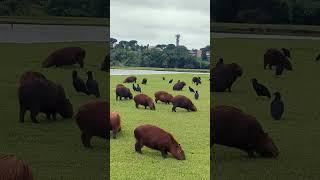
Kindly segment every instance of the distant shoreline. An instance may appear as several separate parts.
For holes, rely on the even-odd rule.
[[[208,69],[186,69],[180,68],[182,69],[178,68],[163,68],[147,67],[136,67],[120,66],[113,66],[109,68],[112,69],[122,69],[126,70],[124,69],[133,70],[146,70],[161,71],[165,71],[182,72],[197,72],[204,73],[208,73],[211,71]]]

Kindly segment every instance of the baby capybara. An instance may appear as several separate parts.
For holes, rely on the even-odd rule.
[[[30,71],[26,71],[28,72],[23,73],[20,78],[20,85],[21,85],[25,82],[29,81],[30,80],[38,79],[42,79],[46,80],[47,79],[42,73],[38,72]]]
[[[230,90],[228,91],[231,92],[231,88],[233,84],[236,80],[237,78],[242,76],[243,72],[242,68],[237,64],[236,63],[232,63],[230,64],[222,64],[215,68],[210,71],[213,73],[210,73],[211,80],[210,87],[210,92],[211,90],[214,92],[225,92],[226,90]]]
[[[173,108],[172,106],[172,111],[176,112],[176,107],[184,108],[185,109],[189,112],[190,111],[197,111],[197,109],[190,99],[185,96],[181,95],[179,95],[175,96],[172,100]]]
[[[117,135],[117,133],[121,131],[121,119],[119,113],[115,112],[110,112],[110,131],[112,131],[113,137],[115,139]]]
[[[34,180],[32,170],[28,163],[26,161],[18,159],[15,155],[7,154],[1,154],[0,157],[0,180]]]
[[[151,110],[155,110],[155,106],[154,102],[152,98],[144,94],[139,94],[135,96],[134,99],[136,108],[138,108],[139,105],[141,105],[145,107],[145,110],[148,106]]]
[[[178,82],[173,86],[173,90],[177,91],[181,91],[184,87],[185,85],[186,87],[186,83],[184,82]]]
[[[52,116],[55,121],[56,117],[56,113],[59,113],[62,117],[67,118],[71,118],[73,115],[73,108],[71,103],[66,97],[64,89],[61,85],[55,84],[54,82],[47,80],[37,79],[32,81],[29,81],[20,86],[18,90],[18,94],[20,109],[20,122],[24,123],[24,117],[27,110],[30,110],[31,114],[30,115],[32,122],[37,123],[36,117],[39,112],[44,112],[49,120]]]
[[[162,103],[163,102],[167,104],[171,104],[170,103],[172,100],[173,96],[167,92],[165,91],[158,91],[154,94],[155,98],[155,99],[156,104],[159,99]]]
[[[133,97],[132,93],[131,93],[130,89],[121,84],[118,84],[116,88],[116,99],[117,101],[119,97],[121,101],[122,98],[128,99],[126,98],[132,99]]]
[[[68,65],[79,64],[82,69],[84,65],[84,59],[86,55],[86,54],[85,50],[79,47],[66,47],[57,50],[50,54],[42,64],[42,65],[43,68],[47,68],[52,66],[59,67],[64,65]]]
[[[250,115],[245,113],[239,109],[231,106],[226,106],[222,105],[213,107],[210,112],[211,119],[210,128],[211,133],[210,144],[211,148],[215,144],[217,144],[237,148],[244,151],[251,157],[255,157],[255,152],[259,154],[264,157],[277,157],[279,153],[278,149],[275,145],[271,137],[266,133],[264,131],[261,125],[256,118]]]
[[[137,77],[133,76],[129,76],[131,77],[127,77],[123,82],[124,83],[131,83],[135,82],[136,84]]]
[[[281,51],[277,49],[271,48],[266,51],[264,55],[264,68],[265,70],[268,65],[270,70],[271,68],[272,70],[272,66],[282,65],[285,69],[290,70],[292,70],[292,65],[288,58],[289,57],[286,57],[284,53]]]
[[[78,111],[75,117],[77,124],[81,131],[81,139],[84,146],[84,147],[88,148],[92,148],[91,142],[91,138],[94,136],[100,137],[105,139],[109,138],[109,125],[108,120],[109,122],[110,118],[108,118],[109,110],[109,104],[105,101],[97,100],[99,101],[95,101],[87,103],[81,106]]]
[[[162,157],[163,155],[164,159],[169,151],[176,159],[181,160],[186,160],[185,155],[183,150],[181,146],[174,138],[171,134],[160,128],[152,125],[141,125],[134,130],[134,135],[136,140],[135,147],[135,151],[141,153],[143,152],[141,150],[143,146],[145,146],[149,147],[149,148],[161,151]]]

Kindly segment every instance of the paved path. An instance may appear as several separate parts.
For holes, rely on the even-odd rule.
[[[281,35],[267,35],[249,34],[243,34],[225,33],[211,33],[211,38],[246,38],[264,39],[286,39],[297,40],[301,39],[308,40],[320,40],[320,37],[301,36],[297,36]]]

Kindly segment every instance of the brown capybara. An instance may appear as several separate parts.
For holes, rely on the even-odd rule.
[[[143,152],[141,150],[143,146],[145,146],[149,147],[149,148],[161,151],[162,157],[166,158],[167,153],[170,152],[176,159],[181,160],[186,160],[185,155],[183,150],[181,146],[174,138],[171,134],[160,128],[155,126],[146,124],[147,125],[142,125],[138,127],[134,130],[134,135],[136,140],[135,147],[135,151],[141,153]]]
[[[20,78],[20,84],[21,86],[24,82],[36,79],[42,79],[46,80],[47,79],[42,73],[38,72],[30,71],[26,71],[28,72],[23,73]]]
[[[136,95],[133,99],[134,99],[136,108],[138,108],[139,105],[143,105],[145,108],[145,110],[148,106],[151,110],[155,110],[155,106],[154,102],[152,98],[144,94],[140,94]]]
[[[121,101],[122,97],[126,99],[128,98],[131,99],[133,98],[133,96],[129,88],[128,88],[121,84],[118,84],[116,87],[116,99],[117,101],[119,97]]]
[[[159,99],[162,103],[163,102],[167,104],[171,104],[169,103],[172,102],[173,96],[167,92],[165,91],[158,91],[154,94],[155,98],[155,99],[156,104]]]
[[[109,104],[105,101],[97,100],[99,101],[95,101],[87,103],[81,106],[78,111],[75,117],[77,124],[81,131],[81,139],[84,146],[84,147],[88,148],[92,148],[91,142],[91,138],[94,136],[103,138],[108,139],[109,137],[109,127],[111,131],[111,129],[108,122],[111,119],[108,117],[109,111]]]
[[[271,68],[272,70],[272,66],[276,66],[280,65],[284,67],[284,68],[288,70],[292,70],[293,69],[292,66],[291,62],[290,62],[288,57],[281,51],[277,49],[271,48],[267,50],[264,55],[264,68],[265,70],[268,65],[270,70]]]
[[[131,77],[127,77],[123,82],[124,83],[131,83],[135,82],[136,84],[137,77],[135,76],[129,76]]]
[[[110,130],[112,130],[113,138],[115,139],[117,135],[117,133],[121,131],[121,119],[119,113],[115,112],[110,112]]]
[[[193,77],[192,79],[192,83],[196,83],[197,85],[200,84],[201,84],[201,79],[200,81],[199,77]]]
[[[271,137],[266,133],[264,131],[262,127],[255,117],[245,113],[239,109],[231,106],[223,106],[216,106],[211,109],[211,121],[210,126],[211,136],[210,144],[211,148],[214,144],[217,144],[237,148],[242,150],[248,153],[249,157],[255,157],[255,152],[259,154],[264,157],[277,157],[279,153],[278,149],[275,145]]]
[[[0,180],[34,180],[32,170],[28,163],[27,162],[23,160],[19,160],[15,155],[7,154],[1,154],[0,157]]]
[[[85,50],[79,47],[66,47],[57,50],[51,53],[45,60],[42,64],[43,69],[44,68],[47,68],[52,66],[59,67],[64,65],[68,65],[79,64],[82,69],[84,66],[84,59],[86,55],[86,54]]]
[[[186,85],[186,83],[182,81],[181,82],[177,82],[173,87],[173,90],[176,91],[181,91]]]
[[[217,67],[216,66],[213,70],[213,72],[211,75],[211,88],[209,88],[213,90],[213,92],[225,92],[228,88],[229,92],[231,92],[231,88],[233,84],[236,80],[237,78],[242,76],[243,72],[242,68],[237,64],[236,63],[233,63],[229,64],[222,64]]]
[[[176,107],[184,108],[185,109],[189,112],[190,111],[197,111],[197,109],[190,99],[185,96],[181,95],[179,95],[175,96],[172,100],[173,108],[172,106],[172,111],[176,112]]]
[[[55,121],[56,117],[56,113],[58,113],[64,118],[71,118],[73,115],[73,108],[71,102],[67,98],[65,94],[64,88],[60,85],[48,80],[38,79],[26,82],[18,88],[18,93],[20,109],[20,122],[24,123],[24,117],[27,110],[30,110],[31,114],[30,115],[32,122],[37,123],[36,117],[39,112],[43,112],[47,115],[47,119],[51,119],[51,115]]]

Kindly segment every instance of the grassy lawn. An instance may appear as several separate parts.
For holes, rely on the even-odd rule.
[[[76,93],[72,85],[71,71],[76,68],[83,79],[87,79],[85,73],[88,69],[93,71],[96,79],[100,82],[100,91],[103,92],[107,90],[106,73],[98,70],[105,54],[105,43],[81,43],[17,44],[0,44],[2,63],[0,73],[0,94],[2,102],[0,106],[1,121],[0,132],[0,153],[11,153],[15,154],[20,158],[27,160],[31,166],[36,180],[53,179],[93,179],[100,180],[106,178],[106,163],[107,165],[106,153],[107,143],[104,139],[93,138],[92,142],[94,149],[90,150],[86,150],[82,145],[80,138],[80,131],[76,124],[74,119],[61,119],[59,115],[57,121],[52,121],[46,120],[43,114],[37,117],[41,124],[32,124],[28,112],[26,115],[24,124],[19,123],[19,109],[17,95],[18,80],[21,74],[28,70],[32,70],[41,72],[51,80],[62,84],[73,105],[75,113],[79,106],[96,98],[90,97]],[[46,70],[39,67],[44,58],[53,50],[64,46],[80,46],[87,51],[87,56],[85,60],[85,67],[82,71],[78,66],[58,69],[52,68]],[[103,93],[101,99],[105,99],[107,94]]]
[[[302,25],[286,25],[264,24],[257,24],[235,23],[222,23],[212,22],[211,25],[211,32],[233,33],[239,33],[260,34],[267,34],[274,35],[272,34],[281,35],[293,35],[312,36],[320,36],[320,26]]]
[[[211,71],[208,69],[191,69],[175,68],[163,68],[147,67],[136,67],[120,66],[114,66],[110,68],[115,69],[129,69],[136,70],[134,69],[143,70],[147,70],[164,71],[171,71],[188,72],[197,72],[208,73]]]
[[[243,67],[244,75],[234,84],[232,93],[215,93],[213,100],[214,105],[233,105],[256,117],[262,125],[265,130],[273,139],[280,151],[279,159],[248,159],[247,154],[238,150],[217,145],[216,153],[215,168],[213,173],[216,179],[241,179],[245,180],[268,179],[318,179],[320,176],[320,169],[319,165],[320,159],[319,153],[320,145],[320,116],[319,112],[320,102],[320,97],[318,94],[320,87],[318,78],[320,74],[319,70],[320,66],[319,62],[315,62],[315,57],[320,52],[319,41],[301,40],[279,40],[257,39],[216,39],[214,52],[220,56],[224,57],[225,63],[229,63],[234,62],[238,63]],[[272,47],[278,48],[283,47],[291,48],[293,68],[292,72],[286,71],[281,78],[276,78],[273,71],[263,70],[263,55],[266,49]],[[285,112],[282,121],[273,121],[269,111],[270,101],[263,98],[257,98],[250,82],[250,78],[256,78],[263,84],[267,86],[272,93],[278,91],[282,94],[285,105]]]
[[[78,25],[99,26],[109,26],[109,19],[107,18],[103,18],[83,17],[66,17],[46,16],[29,16],[31,17],[25,16],[0,16],[0,24],[14,23],[15,24],[33,24],[54,25]]]
[[[177,112],[171,112],[172,105],[166,105],[160,102],[156,106],[156,110],[152,111],[148,109],[146,111],[143,107],[136,109],[133,100],[119,101],[115,101],[115,86],[123,81],[126,76],[111,76],[110,91],[110,95],[111,111],[116,111],[120,113],[122,120],[122,132],[117,139],[112,139],[110,143],[111,148],[110,152],[111,170],[111,179],[209,179],[209,165],[210,167],[209,153],[209,75],[200,75],[202,78],[202,84],[197,87],[191,84],[192,74],[180,74],[178,75],[141,75],[137,76],[139,82],[143,92],[154,99],[154,93],[159,90],[164,90],[176,95],[181,94],[190,98],[198,109],[198,112],[188,112],[184,109],[177,108]],[[160,152],[144,147],[141,154],[136,153],[134,149],[135,139],[133,133],[134,129],[138,126],[145,123],[158,126],[170,132],[182,146],[185,152],[186,157],[186,161],[179,161],[175,159],[169,154],[168,159],[163,159]],[[175,83],[178,80],[185,81],[187,85],[182,92],[173,92],[172,87],[174,85],[167,83],[172,77]],[[200,95],[199,101],[194,99],[194,94],[189,92],[188,86],[193,87],[199,91]],[[141,81],[144,76],[148,79],[148,85],[141,85]],[[125,85],[132,90],[132,84]],[[167,78],[164,82],[162,79],[163,76]]]

